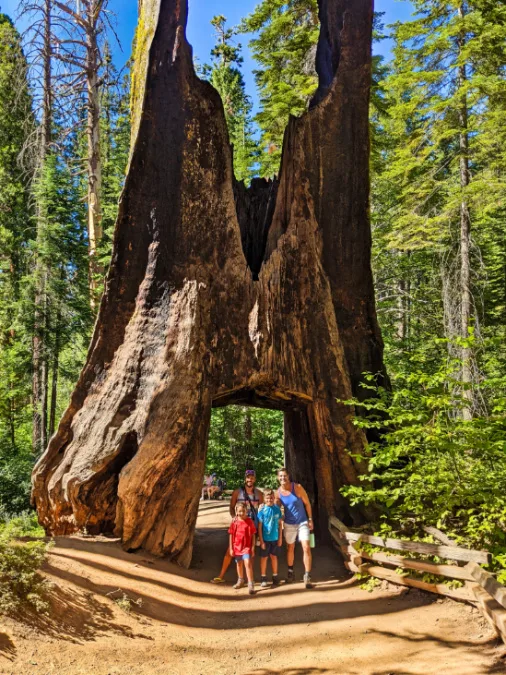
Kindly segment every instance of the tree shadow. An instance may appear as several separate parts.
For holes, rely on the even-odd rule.
[[[330,669],[317,667],[304,667],[300,668],[296,667],[295,668],[277,669],[271,669],[261,668],[245,672],[244,675],[320,675],[331,672]],[[402,675],[397,673],[394,675]]]
[[[108,603],[97,600],[92,593],[76,589],[68,590],[52,582],[44,596],[50,607],[46,614],[29,609],[25,609],[11,616],[16,621],[35,630],[40,633],[59,640],[69,641],[77,644],[94,639],[101,634],[113,633],[130,638],[139,638],[152,639],[134,631],[129,626],[115,622],[114,613]]]
[[[10,661],[14,661],[16,654],[16,648],[14,643],[8,634],[0,631],[0,657],[4,657]]]
[[[381,636],[393,640],[420,644],[423,643],[433,643],[444,647],[451,650],[456,650],[464,647],[470,652],[478,653],[482,657],[491,659],[492,664],[483,670],[483,675],[495,675],[499,673],[506,673],[506,664],[504,658],[506,652],[503,653],[503,658],[497,656],[497,648],[502,644],[500,638],[495,636],[485,641],[487,642],[474,643],[464,639],[458,640],[454,640],[442,639],[436,635],[427,633],[416,633],[412,631],[403,631],[402,635],[390,631],[370,630],[371,634]],[[426,673],[416,673],[413,671],[396,671],[394,675],[426,675]],[[373,675],[391,675],[391,670],[374,671]]]
[[[170,601],[161,599],[154,588],[153,595],[136,592],[135,597],[141,601],[140,606],[135,609],[135,613],[166,623],[197,628],[218,628],[224,630],[293,624],[312,623],[348,619],[370,615],[378,616],[412,609],[417,603],[411,602],[409,607],[393,602],[386,604],[384,598],[377,598],[360,601],[328,602],[314,602],[308,605],[284,607],[270,607],[266,609],[250,609],[246,612],[225,610],[196,609],[191,607],[183,607]],[[99,584],[67,570],[47,565],[48,572],[53,576],[64,580],[97,595],[107,595],[118,590],[117,585]]]
[[[248,595],[241,594],[227,595],[217,592],[206,592],[189,589],[166,580],[153,579],[149,574],[145,576],[119,569],[112,564],[103,563],[73,555],[53,551],[51,554],[53,557],[75,562],[86,567],[142,583],[158,586],[165,590],[185,595],[194,598],[207,599],[220,602],[241,601],[251,600]],[[288,587],[284,584],[276,589],[270,588],[263,590],[272,598],[302,593],[320,593],[336,589],[350,588],[360,583],[354,577],[340,581],[327,582],[321,585],[316,585],[309,592],[296,585]],[[153,568],[152,566],[135,564],[144,569],[149,573]],[[51,567],[48,571],[54,575],[58,574],[54,571],[59,568]]]
[[[165,573],[193,581],[200,581],[195,578],[196,572],[204,569],[209,570],[209,578],[217,574],[221,566],[226,547],[226,531],[223,546],[221,546],[221,541],[217,544],[213,544],[212,551],[209,551],[209,530],[202,535],[203,541],[196,541],[192,567],[188,569],[183,568],[163,558],[156,558],[144,552],[128,552],[123,550],[117,539],[111,540],[83,539],[79,537],[56,537],[55,542],[57,551],[53,550],[50,555],[64,555],[58,551],[66,550],[78,551],[87,555],[91,554],[101,556],[109,560],[117,560],[133,564],[139,567]],[[319,581],[333,579],[352,580],[353,578],[344,567],[338,554],[332,549],[323,546],[316,549],[314,555],[315,565],[313,575],[314,580]],[[279,571],[282,578],[286,570],[286,562],[280,556],[279,565]],[[222,596],[218,593],[210,593],[209,597],[218,599]],[[230,574],[236,571],[233,563],[230,568]],[[185,591],[178,586],[174,586],[174,590]],[[89,565],[91,561],[82,559],[83,563]],[[223,530],[216,530],[219,534],[224,535]],[[68,558],[77,559],[72,554]],[[198,563],[204,563],[203,568]]]

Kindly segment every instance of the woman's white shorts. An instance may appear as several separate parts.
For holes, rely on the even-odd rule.
[[[308,521],[306,521],[300,524],[284,524],[284,528],[285,540],[287,544],[292,544],[296,542],[297,538],[301,542],[306,541],[310,541],[310,531]]]

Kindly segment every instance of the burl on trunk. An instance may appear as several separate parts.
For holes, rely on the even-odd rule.
[[[117,532],[127,549],[144,548],[158,555],[167,555],[187,566],[190,561],[212,407],[240,401],[285,410],[286,454],[291,470],[310,489],[322,527],[329,513],[357,519],[338,492],[343,484],[355,484],[364,468],[355,457],[364,453],[365,439],[353,424],[352,409],[338,402],[358,393],[363,371],[383,372],[382,344],[376,318],[370,261],[368,104],[371,75],[372,0],[319,0],[321,31],[317,54],[319,88],[309,110],[300,118],[290,120],[285,136],[279,181],[254,180],[249,190],[234,182],[231,151],[222,104],[216,90],[196,76],[185,32],[187,0],[142,0],[138,30],[134,78],[133,149],[116,227],[112,262],[87,362],[55,436],[33,472],[33,497],[42,525],[52,534],[72,533],[85,527],[89,532]]]

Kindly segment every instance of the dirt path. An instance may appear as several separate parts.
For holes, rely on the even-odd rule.
[[[301,583],[258,592],[252,599],[243,591],[210,585],[209,580],[218,570],[226,544],[227,504],[207,503],[201,507],[192,569],[188,571],[144,554],[125,554],[116,541],[106,539],[58,538],[45,572],[55,584],[51,596],[53,611],[51,619],[29,617],[22,622],[6,621],[0,628],[0,673],[16,674],[162,674],[318,675],[325,674],[356,675],[470,675],[506,672],[501,648],[480,616],[472,607],[447,600],[441,601],[422,593],[384,589],[366,593],[348,577],[333,549],[316,548],[314,576],[316,588],[306,592]],[[128,615],[112,600],[124,594],[143,603]],[[230,582],[235,574],[229,570]]]

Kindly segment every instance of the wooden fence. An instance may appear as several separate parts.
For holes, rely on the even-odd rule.
[[[352,572],[365,574],[400,585],[416,588],[452,598],[456,600],[471,602],[477,605],[506,644],[506,588],[497,581],[494,576],[482,568],[481,564],[488,565],[491,561],[491,554],[486,551],[467,549],[457,546],[436,528],[426,528],[432,535],[444,543],[438,544],[379,537],[349,530],[338,518],[331,516],[329,520],[329,530],[333,540],[343,555],[345,566]],[[455,562],[455,564],[439,564],[409,558],[402,555],[383,552],[367,552],[357,547],[361,542],[392,551],[408,552],[440,557]],[[465,582],[461,588],[452,588],[442,583],[432,583],[407,575],[400,575],[392,567],[454,579]]]

